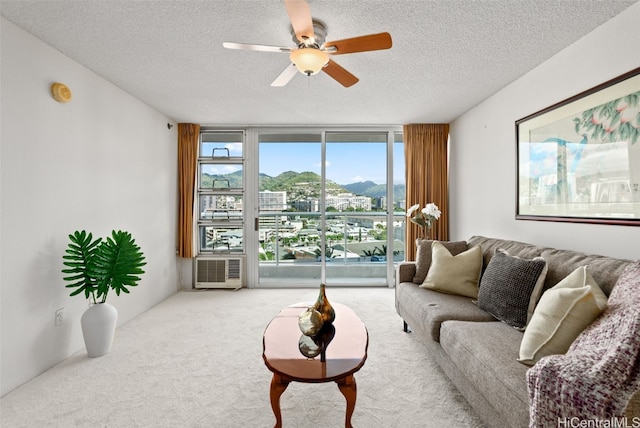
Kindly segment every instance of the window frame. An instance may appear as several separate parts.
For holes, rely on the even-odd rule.
[[[402,126],[390,125],[354,127],[350,126],[294,126],[272,127],[250,126],[244,127],[208,126],[202,125],[201,130],[201,138],[199,144],[198,163],[195,198],[194,221],[196,225],[195,232],[198,245],[198,256],[206,255],[229,254],[229,252],[203,251],[200,234],[201,226],[213,224],[213,219],[202,219],[200,209],[200,197],[220,193],[203,187],[201,181],[201,164],[213,163],[222,159],[218,157],[212,161],[210,157],[200,157],[202,146],[202,135],[212,133],[222,134],[229,133],[242,133],[242,156],[233,159],[233,163],[241,164],[243,172],[243,184],[241,189],[235,189],[224,194],[242,194],[242,216],[241,225],[243,232],[241,251],[231,253],[245,255],[245,271],[246,287],[251,288],[259,287],[259,271],[258,249],[246,243],[258,241],[259,200],[258,175],[259,136],[271,133],[279,133],[291,135],[317,133],[322,137],[322,162],[324,163],[327,143],[333,144],[339,141],[326,141],[327,134],[340,134],[353,135],[373,133],[386,133],[387,157],[387,184],[387,200],[396,202],[387,204],[385,218],[389,229],[393,228],[394,233],[387,233],[387,248],[393,248],[393,238],[401,236],[404,242],[404,207],[395,205],[405,202],[394,201],[393,195],[394,187],[394,154],[397,142],[402,142],[403,134]],[[395,263],[391,257],[387,263],[386,285],[391,288],[394,284]]]

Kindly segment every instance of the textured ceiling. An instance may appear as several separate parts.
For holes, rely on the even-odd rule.
[[[338,63],[360,78],[360,82],[350,88],[344,88],[324,73],[308,78],[299,73],[286,87],[274,88],[269,85],[289,63],[288,54],[229,50],[222,48],[223,41],[293,46],[289,21],[283,2],[277,0],[87,1],[68,0],[46,1],[0,1],[2,16],[176,121],[209,124],[401,124],[415,122],[449,122],[627,8],[638,0],[308,0],[313,17],[327,23],[328,41],[387,31],[393,36],[393,47],[388,50],[333,57]]]

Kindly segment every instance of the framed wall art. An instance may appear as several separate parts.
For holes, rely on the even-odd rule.
[[[640,226],[640,67],[614,79],[522,119],[516,121],[517,155],[517,172],[516,219],[616,224]]]

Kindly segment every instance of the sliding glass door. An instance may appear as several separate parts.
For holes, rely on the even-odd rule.
[[[258,285],[275,286],[298,285],[319,285],[322,274],[321,251],[322,236],[321,229],[321,197],[323,189],[321,172],[322,133],[260,133],[258,139],[259,175],[258,233],[259,247]]]
[[[256,223],[258,254],[258,286],[317,286],[321,281],[329,285],[388,286],[393,276],[393,262],[404,260],[404,184],[388,186],[398,180],[404,181],[403,158],[401,134],[387,131],[267,131],[257,132],[258,182],[258,212]],[[403,169],[393,174],[394,157],[402,157],[394,169]]]

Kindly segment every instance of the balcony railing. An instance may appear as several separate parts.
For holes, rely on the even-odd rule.
[[[280,285],[284,282],[309,283],[317,284],[321,277],[321,270],[324,265],[328,283],[375,285],[387,285],[388,269],[398,262],[404,260],[405,215],[401,213],[394,214],[392,226],[387,224],[387,214],[383,212],[328,212],[322,225],[320,213],[300,212],[278,212],[276,213],[261,213],[259,219],[259,272],[261,284],[271,283]],[[387,237],[389,233],[394,235],[389,249]],[[322,259],[323,250],[324,241],[324,264]]]

